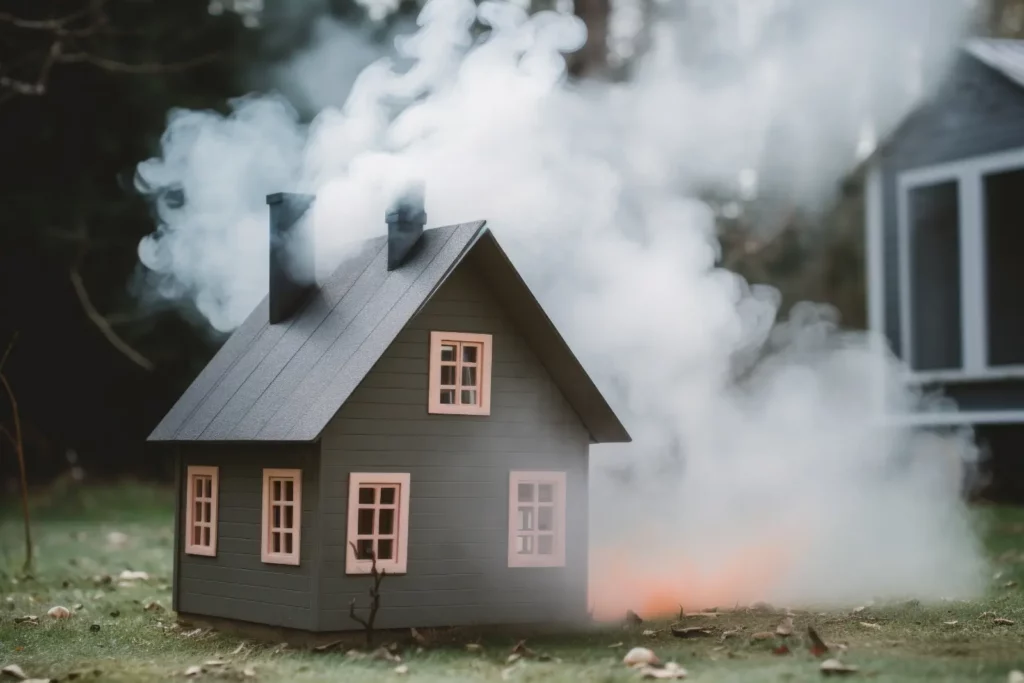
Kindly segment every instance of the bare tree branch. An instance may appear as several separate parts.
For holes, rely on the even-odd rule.
[[[12,350],[17,339],[17,333],[11,340],[0,362],[0,384],[6,392],[11,407],[15,432],[13,436],[4,426],[0,425],[0,430],[13,444],[19,464],[26,549],[26,554],[23,571],[27,573],[32,567],[33,550],[28,499],[27,477],[22,437],[20,417],[17,402],[13,391],[2,369]]]
[[[152,371],[155,367],[153,363],[133,348],[114,331],[109,322],[94,306],[89,296],[82,279],[76,267],[71,267],[70,272],[70,278],[78,298],[87,316],[113,346],[130,360],[147,371]]]
[[[349,607],[349,617],[364,627],[366,638],[367,649],[373,648],[374,624],[380,605],[380,585],[384,578],[386,570],[378,571],[376,561],[376,553],[371,549],[368,554],[371,561],[371,571],[372,583],[369,592],[371,599],[368,611],[368,617],[364,619],[356,614],[356,599],[351,600]],[[349,542],[357,558],[359,554],[357,547],[354,542]]]
[[[183,71],[218,60],[224,56],[224,52],[216,52],[177,62],[153,62],[133,64],[123,62],[88,53],[79,53],[64,55],[58,60],[63,63],[85,62],[108,71],[142,75],[149,74],[169,73]]]

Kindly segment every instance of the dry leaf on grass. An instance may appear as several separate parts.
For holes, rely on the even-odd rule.
[[[610,649],[613,649],[625,646],[623,642],[617,642],[606,646]]]
[[[740,635],[742,628],[737,628],[735,629],[727,630],[722,633],[721,637],[721,641],[725,642],[724,641],[732,637],[735,637]]]
[[[322,652],[330,650],[335,648],[343,642],[342,640],[336,640],[330,642],[315,646],[313,648],[314,651]]]
[[[674,662],[668,662],[662,667],[658,667],[646,666],[640,669],[641,677],[645,679],[684,679],[687,675],[687,671],[683,668]]]
[[[371,659],[377,660],[381,660],[397,664],[401,662],[401,657],[393,653],[386,648],[382,647],[375,650],[371,655]]]
[[[829,652],[829,648],[820,637],[813,627],[808,626],[807,631],[810,642],[810,652],[815,656],[821,656]]]
[[[409,669],[407,665],[403,664],[396,667],[393,671],[397,674],[403,675],[408,673]]]
[[[147,572],[143,571],[123,570],[118,577],[122,581],[148,581],[150,577]]]
[[[830,659],[823,662],[820,667],[820,671],[826,676],[833,675],[849,675],[857,673],[859,670],[857,666],[846,665],[835,659]]]
[[[792,617],[786,617],[777,627],[775,633],[780,636],[787,637],[793,634],[793,621]]]
[[[71,617],[71,611],[67,608],[59,605],[53,607],[48,610],[47,615],[52,618],[57,619],[67,619]]]
[[[27,625],[34,626],[38,625],[38,616],[34,615],[27,615],[20,617],[16,617],[14,620],[14,624],[19,625]]]
[[[868,622],[859,622],[859,625],[866,628],[877,630],[881,629],[881,625],[876,623]]]
[[[204,671],[202,667],[198,665],[194,665],[188,667],[183,674],[187,677],[195,677],[201,675]]]
[[[1018,585],[1016,581],[1011,580],[1003,584],[1004,589],[1005,588],[1013,588],[1017,586]]]
[[[129,539],[128,535],[118,531],[113,531],[108,533],[106,539],[108,547],[114,549],[120,548],[127,544]]]
[[[422,646],[427,644],[427,639],[415,628],[410,628],[410,634],[413,640],[418,644]]]
[[[153,612],[159,612],[164,610],[164,607],[157,601],[151,601],[144,606],[144,611]]]
[[[223,667],[229,663],[223,660],[215,659],[213,660],[204,661],[203,666],[206,667]]]
[[[1000,617],[993,619],[993,623],[999,625],[1004,625],[1011,626],[1015,624],[1014,621],[1007,618]]]
[[[648,629],[642,632],[642,636],[647,637],[652,637],[657,635],[658,631],[654,630]]]
[[[479,643],[469,643],[465,645],[465,649],[470,652],[482,652],[483,648]]]
[[[9,664],[0,669],[0,679],[8,678],[21,681],[26,679],[27,677],[23,670],[16,664]]]
[[[958,620],[950,620],[952,621],[947,621],[943,622],[944,625],[949,626],[954,626],[958,624]]]
[[[235,650],[232,651],[231,655],[238,655],[244,652],[248,648],[248,644],[243,641],[237,646]]]
[[[252,678],[256,676],[255,668],[250,666],[243,669],[242,672],[243,677],[248,678]]]
[[[751,635],[751,641],[758,641],[773,640],[775,637],[775,633],[766,631],[762,632],[756,632]]]
[[[627,667],[660,666],[661,662],[651,649],[639,647],[634,647],[623,657],[623,662]]]
[[[676,627],[671,627],[671,634],[678,638],[693,638],[708,637],[714,634],[710,629],[700,627],[686,627],[682,628]]]

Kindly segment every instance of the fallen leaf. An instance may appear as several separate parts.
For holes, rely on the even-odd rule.
[[[34,615],[26,615],[24,616],[15,618],[13,622],[17,625],[19,624],[30,625],[38,625],[38,616]]]
[[[838,659],[830,659],[823,662],[820,667],[820,671],[825,675],[849,675],[857,673],[859,671],[858,667],[849,665],[842,664]]]
[[[949,626],[954,626],[958,624],[958,620],[950,620],[952,621],[947,621],[943,622],[944,625]]]
[[[1024,673],[1018,670],[1014,670],[1009,673],[1007,683],[1024,683]]]
[[[1011,580],[1003,584],[1004,589],[1005,588],[1013,588],[1017,586],[1018,585],[1016,581]]]
[[[187,677],[194,677],[198,676],[203,673],[203,668],[198,665],[194,665],[188,667],[183,674]]]
[[[713,635],[712,631],[706,628],[700,627],[684,627],[686,628],[671,627],[670,633],[677,638],[694,638],[707,637]]]
[[[84,609],[84,605],[81,603],[78,603],[74,604],[72,609],[76,612],[80,611]]]
[[[772,655],[786,655],[791,654],[790,648],[785,644],[781,644],[772,651]]]
[[[979,615],[979,618],[987,618],[985,617],[995,616],[994,612],[990,611],[985,611]]]
[[[809,625],[807,629],[808,636],[811,642],[810,651],[814,656],[821,656],[829,652],[829,648],[820,637],[814,628]]]
[[[382,647],[374,651],[371,655],[371,659],[387,661],[394,663],[400,663],[402,658],[390,651],[386,648]]]
[[[164,610],[164,607],[157,601],[151,601],[144,606],[144,611],[153,612],[160,612]]]
[[[871,629],[877,630],[881,629],[881,625],[876,623],[868,622],[859,622],[860,626]]]
[[[792,617],[786,617],[777,627],[775,633],[780,636],[787,637],[793,634],[793,621]]]
[[[642,632],[642,636],[647,637],[651,637],[656,636],[658,632],[655,630],[647,629]]]
[[[1000,618],[1002,617],[993,619],[993,623],[999,625],[1006,625],[1011,626],[1015,624],[1014,621],[1007,618]]]
[[[637,625],[643,623],[643,619],[637,614],[631,610],[627,610],[625,617],[626,624],[632,624]]]
[[[645,679],[682,679],[686,678],[687,674],[686,670],[674,662],[670,662],[661,667],[644,666],[641,670],[641,677]]]
[[[22,683],[53,683],[53,679],[38,679],[35,678],[31,679],[25,679]]]
[[[506,661],[506,664],[512,664],[521,659],[522,655],[515,653],[509,655]]]
[[[345,654],[346,658],[356,659],[360,659],[364,657],[363,653],[355,649],[349,649]]]
[[[229,663],[223,660],[215,659],[213,660],[209,660],[203,663],[203,667],[219,667],[224,666]]]
[[[0,669],[0,678],[9,678],[17,680],[23,680],[27,678],[26,674],[23,671],[17,664],[9,664]]]
[[[120,548],[124,546],[129,539],[128,535],[118,531],[113,531],[108,533],[106,538],[107,544],[110,548]]]
[[[775,634],[773,632],[769,632],[757,632],[751,635],[751,640],[758,641],[771,640],[775,638]]]
[[[866,610],[866,606],[859,606],[852,610],[852,613],[857,614],[864,612]]]
[[[411,636],[416,643],[420,645],[426,645],[427,640],[415,627],[410,629]]]
[[[740,635],[742,629],[740,628],[735,629],[727,630],[722,633],[721,640],[724,641],[732,637],[736,637],[736,636]]]
[[[660,666],[661,662],[651,649],[640,647],[634,647],[623,657],[623,663],[628,667],[655,666]]]
[[[315,646],[314,646],[313,650],[320,652],[326,651],[334,648],[341,644],[342,644],[343,640],[336,640],[330,642]]]
[[[606,646],[611,649],[622,647],[625,646],[623,642],[619,642]]]
[[[256,676],[256,672],[254,668],[250,666],[243,669],[242,673],[245,678],[251,678]]]
[[[481,652],[483,649],[482,645],[475,643],[469,643],[465,645],[465,650],[472,652]]]
[[[122,581],[148,581],[150,577],[147,572],[141,571],[123,570],[118,578]]]
[[[235,656],[240,654],[246,650],[248,646],[244,641],[237,646],[235,650],[232,651],[231,655]]]
[[[394,673],[402,675],[407,674],[409,670],[408,666],[404,664],[398,666],[394,669]]]

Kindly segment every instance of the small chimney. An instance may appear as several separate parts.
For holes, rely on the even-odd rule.
[[[419,182],[413,184],[400,196],[386,213],[386,221],[388,228],[388,248],[387,271],[395,270],[408,261],[418,247],[427,218],[424,206],[424,196],[425,192],[423,183]]]
[[[306,297],[315,287],[315,251],[311,232],[301,230],[302,220],[315,198],[311,195],[288,193],[275,193],[266,196],[270,214],[269,300],[269,323],[275,324],[285,321],[293,315],[305,301]]]

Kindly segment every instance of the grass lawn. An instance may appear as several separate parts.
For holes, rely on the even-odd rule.
[[[434,633],[424,649],[404,634],[397,639],[406,674],[395,672],[396,663],[349,655],[342,649],[320,652],[245,642],[231,636],[179,627],[169,610],[172,536],[170,491],[132,485],[119,488],[53,492],[35,502],[36,569],[32,578],[21,577],[22,541],[20,516],[9,500],[0,505],[0,667],[17,663],[29,677],[87,681],[141,681],[184,680],[187,667],[218,659],[196,680],[310,681],[632,681],[640,676],[621,665],[622,656],[633,646],[651,647],[663,659],[676,661],[688,670],[690,680],[713,682],[807,681],[820,678],[819,663],[804,646],[806,625],[813,625],[828,643],[847,646],[833,651],[846,663],[860,667],[856,677],[882,681],[1007,681],[1009,671],[1024,667],[1024,509],[980,508],[977,514],[986,517],[990,547],[999,576],[986,600],[975,603],[956,602],[933,606],[907,604],[869,608],[857,613],[796,613],[790,655],[772,654],[780,640],[752,641],[753,633],[776,630],[780,615],[746,611],[687,617],[684,626],[708,626],[712,636],[682,639],[671,636],[665,623],[628,627],[612,626],[586,634],[530,637],[527,647],[555,659],[546,662],[529,657],[510,667],[505,663],[517,639],[516,635],[478,637],[466,632]],[[54,620],[45,615],[54,604],[75,610],[70,620]],[[120,582],[118,576],[125,570],[148,572],[148,579]],[[25,615],[38,615],[39,625],[15,622]],[[722,633],[742,628],[739,635],[722,640]],[[483,646],[473,652],[464,647],[471,640]],[[995,618],[1011,619],[1014,625],[996,624]]]

